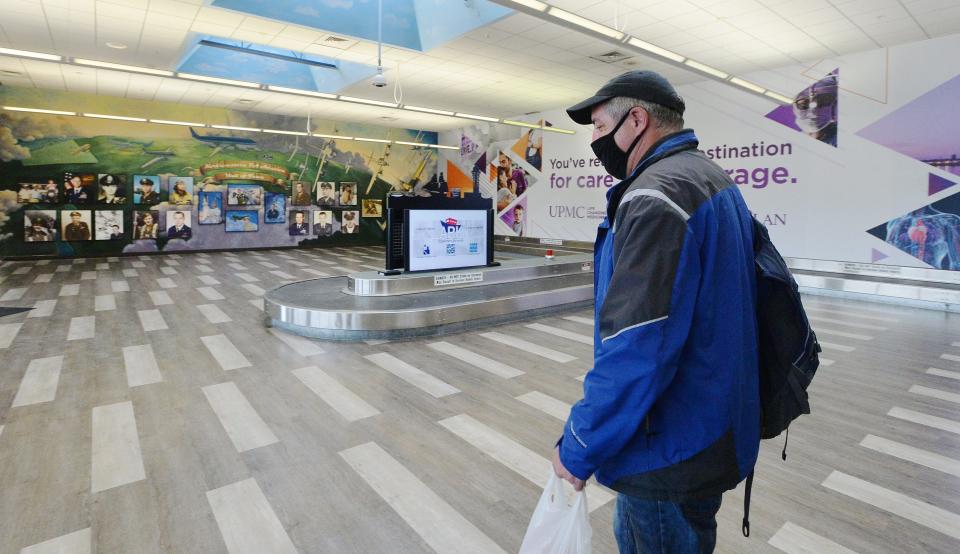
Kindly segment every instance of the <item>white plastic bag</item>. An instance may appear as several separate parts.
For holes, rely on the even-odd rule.
[[[592,533],[589,518],[586,494],[582,491],[576,493],[572,504],[568,504],[561,480],[550,468],[550,476],[530,522],[520,549],[520,554],[590,554]]]

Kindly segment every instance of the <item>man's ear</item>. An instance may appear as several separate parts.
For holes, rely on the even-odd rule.
[[[636,106],[630,110],[630,120],[633,121],[636,127],[642,130],[645,130],[646,126],[649,125],[649,117],[645,110],[639,106]]]

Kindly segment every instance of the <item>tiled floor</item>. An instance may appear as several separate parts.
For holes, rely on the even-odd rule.
[[[366,270],[382,261],[382,252],[373,249],[280,251],[3,264],[0,268],[0,307],[32,306],[36,309],[0,319],[0,552],[206,553],[329,552],[516,552],[549,470],[548,457],[569,405],[579,399],[582,375],[590,368],[592,314],[584,311],[449,336],[406,342],[319,343],[273,331],[263,326],[262,293],[285,281]],[[788,461],[780,461],[781,439],[764,444],[754,489],[751,539],[741,537],[742,491],[727,493],[719,520],[719,552],[958,552],[960,543],[960,317],[953,314],[808,297],[811,317],[825,342],[824,363],[812,389],[813,413],[792,428]],[[608,490],[588,486],[595,553],[615,552],[610,526],[614,504]]]

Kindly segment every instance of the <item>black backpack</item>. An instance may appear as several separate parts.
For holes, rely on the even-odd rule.
[[[819,366],[819,353],[821,348],[807,318],[800,296],[798,286],[781,255],[771,241],[767,229],[754,218],[754,256],[757,281],[757,313],[759,354],[760,438],[771,439],[787,431],[781,458],[785,459],[789,424],[800,415],[810,413],[807,390]],[[743,534],[749,537],[749,506],[754,472],[747,476],[744,501]]]

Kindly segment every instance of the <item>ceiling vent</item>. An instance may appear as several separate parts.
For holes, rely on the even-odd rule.
[[[314,43],[325,46],[342,50],[345,50],[353,46],[359,42],[356,40],[334,35],[326,35]]]
[[[606,53],[593,56],[590,56],[591,59],[605,63],[610,64],[620,62],[632,57],[631,55],[622,52],[616,51],[611,51]]]

